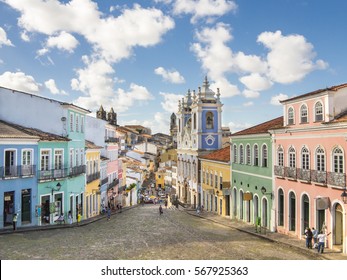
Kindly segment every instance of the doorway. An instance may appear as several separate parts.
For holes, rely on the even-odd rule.
[[[307,195],[305,193],[302,198],[303,212],[302,215],[303,215],[303,219],[302,221],[303,223],[301,233],[304,234],[306,228],[310,227],[309,214],[310,214],[309,207],[309,199]]]
[[[296,200],[295,195],[292,191],[289,196],[289,231],[295,231],[296,229],[296,210],[295,208],[296,204]]]
[[[10,192],[5,192],[4,195],[4,208],[3,210],[4,216],[3,227],[12,225],[12,221],[14,212],[15,212],[14,198],[14,191]]]
[[[335,209],[335,224],[333,232],[334,234],[334,245],[342,245],[343,243],[343,210],[341,205],[340,204],[336,204]]]

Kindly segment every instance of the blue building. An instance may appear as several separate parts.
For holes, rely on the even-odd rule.
[[[178,197],[183,202],[191,205],[195,208],[197,204],[201,206],[201,196],[202,192],[199,173],[200,168],[198,158],[200,156],[221,148],[222,146],[222,127],[221,114],[223,105],[220,100],[220,93],[218,88],[216,93],[211,90],[206,76],[202,86],[198,88],[198,93],[188,90],[186,97],[182,99],[179,103],[177,115],[178,129],[177,136],[178,176]]]

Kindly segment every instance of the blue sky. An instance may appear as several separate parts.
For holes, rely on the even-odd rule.
[[[16,89],[75,104],[93,111],[102,105],[107,111],[112,106],[118,114],[118,123],[123,124],[140,124],[151,127],[153,133],[160,132],[168,133],[170,114],[177,109],[177,102],[189,89],[196,90],[207,74],[213,90],[219,87],[224,105],[222,118],[224,126],[229,126],[233,132],[282,115],[282,108],[277,101],[318,89],[347,82],[347,21],[345,17],[347,2],[338,0],[325,1],[273,0],[256,1],[246,0],[158,0],[136,1],[110,0],[97,1],[85,0],[58,1],[28,0],[0,0],[0,86]]]

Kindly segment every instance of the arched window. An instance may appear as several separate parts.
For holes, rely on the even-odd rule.
[[[249,165],[251,164],[251,149],[249,144],[247,144],[246,149],[246,164]]]
[[[194,113],[193,116],[193,128],[196,129],[196,113]]]
[[[206,115],[206,128],[209,129],[213,129],[214,127],[213,122],[214,124],[214,117],[212,112],[207,112]]]
[[[242,164],[244,163],[244,153],[243,146],[242,143],[239,147],[239,163]]]
[[[315,120],[316,122],[324,120],[323,119],[323,107],[321,102],[317,102],[315,105]]]
[[[333,150],[333,169],[335,173],[343,173],[344,167],[343,151],[339,148],[338,147]]]
[[[253,150],[254,148],[254,154],[253,152],[254,156],[254,166],[258,166],[259,164],[259,153],[258,146],[259,145],[255,144]]]
[[[317,148],[316,153],[316,170],[319,171],[324,172],[326,170],[325,167],[325,153],[324,149],[320,148]]]
[[[288,121],[288,125],[290,125],[294,124],[294,110],[292,107],[288,109],[288,117],[287,115]]]
[[[237,163],[237,147],[235,144],[233,147],[233,162],[236,163]]]
[[[277,165],[280,166],[284,166],[284,155],[283,148],[281,147],[279,147],[277,151]]]
[[[262,167],[268,167],[268,153],[267,146],[264,144],[262,147]]]
[[[309,170],[309,152],[307,148],[305,147],[304,147],[301,152],[301,161],[302,169],[307,170]]]
[[[302,105],[300,109],[300,113],[301,123],[307,123],[308,121],[308,114],[307,107],[306,105]]]
[[[295,150],[292,146],[289,150],[289,167],[295,168],[296,166],[296,157]]]

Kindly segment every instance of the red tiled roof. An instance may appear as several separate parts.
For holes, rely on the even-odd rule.
[[[325,91],[338,91],[340,89],[347,87],[347,83],[343,83],[345,84],[342,84],[325,88],[316,90],[305,94],[300,95],[295,97],[280,101],[281,103],[284,102],[292,101],[296,99],[313,95],[321,93]]]
[[[198,158],[212,160],[216,161],[229,162],[230,160],[230,146],[223,148],[216,151],[212,152],[207,155],[201,156]]]
[[[231,137],[236,136],[242,135],[259,134],[266,133],[271,129],[277,129],[283,127],[283,118],[282,116],[271,120],[257,125],[246,129],[235,133],[231,135]]]

